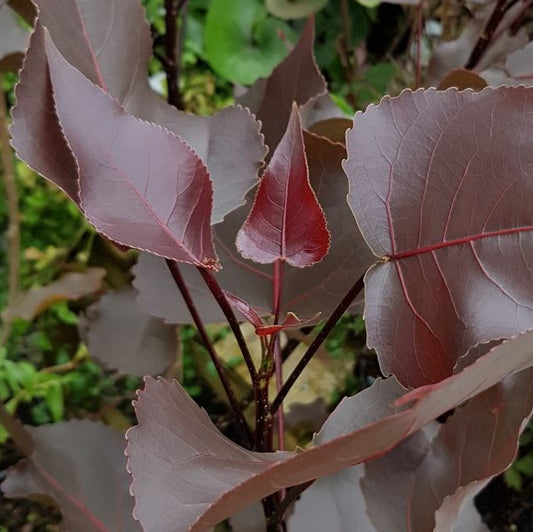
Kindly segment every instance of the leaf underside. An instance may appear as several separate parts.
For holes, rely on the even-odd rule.
[[[121,244],[149,251],[171,259],[217,269],[218,263],[212,242],[211,227],[212,186],[207,170],[200,159],[186,143],[169,131],[142,121],[126,113],[123,108],[100,88],[93,84],[63,58],[45,30],[45,43],[54,93],[55,105],[61,126],[78,165],[80,205],[87,218],[99,231]],[[83,106],[78,105],[81,98]]]
[[[376,348],[383,372],[395,374],[404,385],[417,386],[438,381],[450,375],[457,360],[476,344],[514,335],[533,326],[533,198],[533,121],[533,90],[521,87],[458,92],[454,90],[405,92],[399,98],[388,98],[355,117],[355,127],[347,136],[348,158],[344,165],[350,184],[349,202],[364,237],[376,256],[385,258],[368,271],[365,280],[365,315],[369,346]]]

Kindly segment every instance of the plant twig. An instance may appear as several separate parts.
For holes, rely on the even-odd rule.
[[[290,506],[310,485],[314,483],[314,480],[309,481],[287,489],[285,498],[280,502],[275,511],[270,517],[267,524],[269,530],[277,530],[283,521],[284,514]]]
[[[274,295],[273,299],[274,311],[274,325],[279,323],[281,304],[281,297],[283,282],[284,265],[282,261],[278,260],[274,264]],[[282,358],[279,333],[272,334],[271,343],[273,349],[274,365],[276,381],[276,393],[279,393],[283,385]],[[281,404],[276,415],[278,434],[278,448],[281,452],[285,449],[284,444],[284,434],[285,436],[283,404]],[[284,489],[281,493],[281,500],[285,495]]]
[[[275,398],[270,408],[271,414],[274,414],[299,376],[320,346],[329,334],[335,325],[349,307],[357,295],[360,293],[364,286],[364,273],[350,289],[326,322],[296,366],[285,382],[282,388]]]
[[[423,0],[420,0],[416,10],[417,25],[416,26],[416,47],[415,70],[415,81],[416,87],[414,88],[419,88],[421,85],[421,52],[422,44],[423,22]]]
[[[498,27],[505,13],[509,7],[508,0],[497,0],[496,5],[483,31],[470,55],[470,56],[464,68],[468,70],[474,69],[485,53],[491,42],[494,33]]]
[[[8,259],[9,263],[8,272],[8,297],[7,304],[8,308],[13,305],[17,297],[19,288],[20,254],[20,219],[14,167],[11,148],[9,143],[8,112],[4,93],[0,93],[0,142],[1,146],[0,156],[4,178],[9,220],[7,232],[8,250]],[[4,344],[8,339],[11,323],[11,319],[6,316],[0,335],[0,345]],[[0,73],[0,86],[2,83],[2,77]]]
[[[222,289],[213,274],[205,268],[198,267],[199,272],[224,314],[241,350],[242,354],[250,375],[254,389],[258,386],[258,375],[249,350],[240,328],[235,314]]]
[[[185,282],[182,276],[177,262],[169,259],[165,260],[192,317],[199,334],[211,358],[226,394],[233,412],[242,431],[248,445],[252,449],[254,440],[250,429],[246,420],[241,406],[235,395],[225,371],[211,341]]]
[[[179,90],[179,80],[181,65],[181,59],[184,34],[184,20],[188,0],[165,0],[165,26],[166,30],[165,39],[165,57],[162,63],[167,77],[168,102],[177,108],[181,108],[181,98]],[[178,18],[181,14],[181,20],[178,28]]]

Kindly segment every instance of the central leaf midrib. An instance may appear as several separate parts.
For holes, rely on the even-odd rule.
[[[533,231],[533,225],[529,226],[523,226],[515,228],[505,229],[477,234],[455,239],[428,245],[393,254],[387,256],[388,259],[393,260],[398,260],[420,255],[449,247],[457,246],[488,238],[503,236],[516,233]]]

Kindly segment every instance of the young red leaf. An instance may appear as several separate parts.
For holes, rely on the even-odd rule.
[[[454,90],[405,92],[399,98],[387,98],[356,116],[354,129],[348,134],[348,158],[344,166],[350,182],[349,202],[364,236],[376,256],[383,258],[367,274],[365,280],[365,315],[369,346],[376,348],[384,374],[393,372],[404,385],[415,386],[438,381],[450,375],[457,360],[476,344],[514,335],[533,326],[533,211],[530,207],[533,202],[533,123],[530,118],[533,107],[533,90],[524,88],[487,88],[480,92]]]
[[[254,453],[243,449],[225,439],[217,430],[204,411],[200,410],[178,384],[147,378],[145,390],[140,393],[136,406],[139,425],[130,429],[127,435],[128,443],[129,468],[133,475],[132,491],[136,499],[135,515],[147,529],[164,529],[171,522],[180,531],[203,531],[250,504],[280,489],[334,473],[349,466],[381,456],[434,419],[488,389],[506,377],[533,366],[533,332],[531,331],[501,344],[461,372],[437,384],[425,386],[407,393],[394,379],[378,380],[369,388],[351,398],[344,399],[328,419],[315,440],[315,445],[300,453]],[[527,416],[527,412],[519,405],[519,414]],[[169,497],[162,498],[160,493],[166,493]]]
[[[297,329],[317,322],[320,315],[319,313],[308,319],[302,320],[292,312],[288,312],[282,323],[274,325],[271,325],[264,322],[260,315],[256,312],[254,308],[245,301],[230,293],[225,290],[225,294],[231,305],[243,315],[247,321],[255,327],[255,333],[259,336],[264,336],[272,334],[281,330],[290,329]]]
[[[242,299],[230,293],[231,292],[224,291],[226,297],[234,309],[238,310],[241,315],[250,323],[257,329],[263,326],[263,321],[261,317],[252,306]]]
[[[9,470],[1,488],[8,497],[32,496],[42,494],[51,496],[61,509],[66,529],[85,532],[124,531],[139,531],[141,526],[132,518],[133,500],[128,490],[128,478],[124,453],[124,435],[100,423],[87,420],[72,420],[67,422],[28,428],[35,442],[35,452],[30,460],[23,460]]]
[[[278,260],[284,261],[296,267],[302,268],[318,262],[327,254],[330,238],[324,214],[309,183],[308,169],[299,114],[295,104],[285,134],[279,143],[260,183],[251,212],[237,236],[236,244],[239,251],[244,257],[260,263],[272,263]]]
[[[281,324],[273,325],[264,325],[257,327],[255,332],[259,336],[265,336],[281,330],[297,329],[311,325],[316,324],[320,316],[320,312],[310,318],[302,320],[298,316],[291,312],[288,312],[284,320]]]
[[[325,213],[331,233],[331,242],[329,252],[323,260],[311,268],[300,269],[286,266],[284,272],[282,311],[291,311],[298,315],[307,316],[321,312],[326,315],[333,311],[343,297],[346,290],[373,262],[373,255],[363,239],[346,201],[348,182],[340,162],[347,156],[344,147],[317,136],[304,132],[304,137],[311,184]],[[217,279],[223,288],[243,299],[254,308],[259,315],[270,314],[272,301],[272,266],[254,263],[241,257],[235,247],[235,236],[250,209],[250,205],[246,205],[229,214],[223,223],[214,226],[215,243],[223,268],[217,275]],[[164,261],[154,256],[143,254],[134,269],[136,278],[134,284],[138,291],[141,304],[154,316],[163,317],[168,323],[188,323],[191,319]],[[203,318],[208,322],[223,321],[223,316],[217,306],[212,304],[212,297],[195,268],[184,265],[182,271]]]
[[[212,185],[206,168],[191,148],[177,136],[157,126],[141,121],[126,113],[122,107],[70,65],[60,54],[47,34],[45,40],[56,107],[61,126],[79,166],[79,184],[82,209],[91,223],[104,234],[122,244],[152,252],[168,258],[216,269],[218,264],[212,241],[210,222],[212,199]],[[85,104],[79,105],[80,98]]]

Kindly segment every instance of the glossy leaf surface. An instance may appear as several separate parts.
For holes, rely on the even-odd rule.
[[[2,484],[2,490],[7,496],[14,497],[33,495],[47,495],[53,498],[61,509],[66,529],[83,532],[97,532],[121,530],[134,531],[141,529],[132,517],[133,500],[128,490],[128,476],[125,468],[126,460],[123,453],[124,439],[122,434],[100,423],[87,420],[72,420],[67,422],[37,427],[27,427],[33,437],[36,449],[31,461],[23,460],[8,471],[7,477]]]
[[[507,89],[487,89],[480,92],[430,91],[404,92],[399,98],[387,99],[355,117],[355,127],[348,135],[348,159],[344,166],[350,182],[349,202],[364,236],[376,256],[382,258],[365,276],[365,312],[369,346],[376,348],[384,374],[393,372],[404,385],[417,386],[441,380],[451,374],[457,359],[478,343],[514,335],[533,325],[533,217],[530,205],[533,200],[533,190],[530,184],[533,174],[533,125],[530,118],[533,107],[533,91],[525,88]]]
[[[296,267],[302,268],[320,261],[327,253],[330,239],[324,214],[310,185],[301,124],[297,108],[294,106],[286,132],[279,144],[261,180],[250,214],[237,235],[236,245],[240,253],[246,258],[261,263],[271,263],[280,260]]]
[[[212,185],[206,168],[191,148],[174,134],[157,126],[141,121],[126,113],[121,106],[66,62],[48,36],[45,38],[56,107],[62,128],[78,164],[81,207],[90,222],[102,233],[121,244],[150,251],[168,258],[216,269],[218,264],[213,246],[210,227],[212,199]],[[86,103],[82,106],[78,105],[80,97]]]

